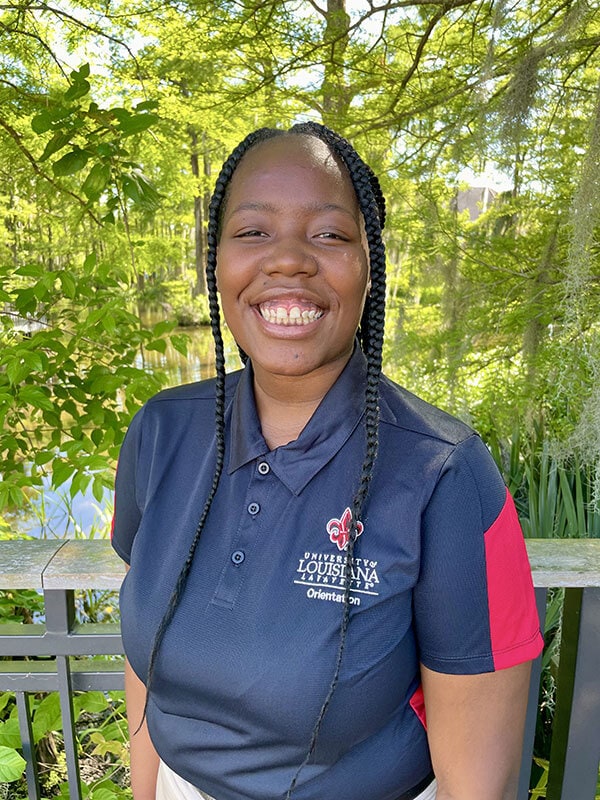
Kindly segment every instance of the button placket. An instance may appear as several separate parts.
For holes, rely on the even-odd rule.
[[[267,498],[273,488],[271,480],[265,480],[264,476],[271,473],[271,468],[266,462],[261,461],[253,466],[250,479],[247,485],[245,498],[242,505],[238,506],[240,515],[236,535],[232,538],[228,558],[212,600],[213,604],[231,608],[234,604],[251,563],[251,555],[263,528]]]

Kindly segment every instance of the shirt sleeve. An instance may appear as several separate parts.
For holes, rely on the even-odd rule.
[[[131,423],[121,447],[115,481],[114,513],[112,522],[111,537],[112,546],[120,557],[128,564],[130,563],[131,549],[141,519],[142,509],[138,491],[139,479],[139,472],[138,467],[141,442],[141,433],[143,413],[143,409],[136,414]]]
[[[422,664],[435,671],[456,674],[474,674],[506,668],[537,657],[543,647],[529,563],[522,533],[513,502],[487,449],[478,436],[474,435],[457,446],[444,465],[423,517],[420,572],[414,595],[415,625]]]

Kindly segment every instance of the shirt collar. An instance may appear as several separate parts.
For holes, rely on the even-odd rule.
[[[297,439],[270,452],[263,437],[256,409],[253,388],[253,374],[250,361],[243,371],[233,399],[231,422],[231,440],[228,475],[262,455],[273,471],[293,494],[299,494],[320,469],[335,455],[350,436],[360,421],[364,412],[366,377],[366,361],[361,349],[356,345],[353,354],[335,383],[330,389]]]

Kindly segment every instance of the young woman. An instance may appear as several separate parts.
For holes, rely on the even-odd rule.
[[[218,800],[458,800],[507,800],[515,797],[531,658],[540,654],[541,641],[527,558],[513,504],[485,447],[471,429],[381,376],[386,261],[381,236],[386,209],[376,177],[343,138],[311,122],[285,132],[263,129],[248,136],[227,160],[217,181],[210,212],[207,277],[217,358],[217,379],[161,392],[135,416],[122,449],[117,478],[113,544],[130,567],[121,595],[123,639],[128,660],[126,684],[131,734],[132,782],[135,800],[209,797]],[[225,377],[217,291],[227,323],[243,355],[245,369]]]

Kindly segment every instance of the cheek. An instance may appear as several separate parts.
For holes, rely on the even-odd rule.
[[[370,287],[370,278],[368,266],[366,262],[353,259],[348,259],[340,271],[337,277],[339,290],[348,300],[354,300],[357,304],[362,303]]]
[[[230,267],[230,262],[225,252],[218,256],[216,265],[215,274],[217,289],[221,296],[221,303],[226,302],[234,289],[234,272]]]

